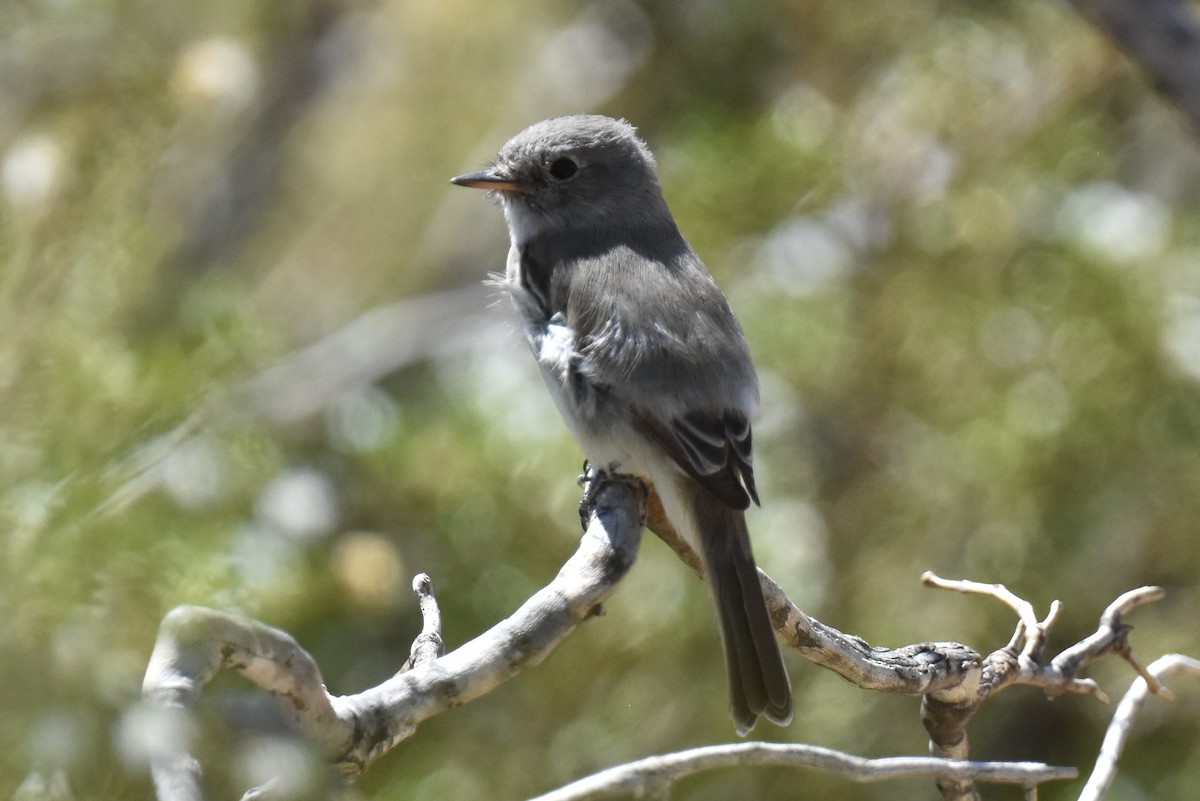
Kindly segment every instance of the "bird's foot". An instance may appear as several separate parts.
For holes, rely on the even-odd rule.
[[[585,459],[582,467],[582,471],[577,480],[579,486],[583,488],[583,494],[578,506],[578,512],[582,529],[586,531],[588,526],[593,506],[601,484],[601,472],[592,468],[589,461]]]
[[[644,505],[648,493],[647,486],[643,480],[635,476],[619,472],[619,465],[613,463],[606,468],[595,468],[586,459],[583,466],[584,473],[578,477],[578,483],[584,490],[578,508],[582,529],[587,529],[601,487],[607,483],[618,482],[631,486]]]

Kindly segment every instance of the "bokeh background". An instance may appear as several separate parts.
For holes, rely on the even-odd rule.
[[[439,590],[450,648],[487,629],[548,580],[575,546],[578,450],[558,418],[503,303],[481,281],[503,265],[507,243],[500,212],[481,194],[450,187],[448,177],[482,166],[512,133],[548,115],[589,110],[629,118],[656,151],[668,202],[741,316],[761,373],[765,408],[755,436],[763,506],[750,517],[759,563],[817,618],[883,646],[952,638],[986,652],[1005,644],[1016,621],[995,602],[921,589],[921,571],[1004,583],[1040,608],[1066,603],[1050,647],[1061,649],[1091,630],[1104,606],[1126,588],[1160,583],[1169,599],[1133,616],[1138,653],[1200,652],[1200,255],[1198,138],[1109,43],[1062,3],[1014,2],[415,0],[264,2],[258,0],[18,0],[0,4],[0,797],[148,798],[145,752],[154,739],[135,703],[159,618],[181,602],[241,611],[293,632],[316,656],[334,693],[353,693],[392,675],[420,625],[409,581],[426,570]],[[733,739],[716,627],[702,585],[653,537],[610,605],[540,666],[475,703],[439,716],[364,774],[356,789],[369,799],[521,799],[630,758]],[[790,656],[798,715],[786,731],[763,725],[754,735],[882,755],[924,753],[917,699],[869,694]],[[991,700],[972,724],[973,757],[1090,766],[1112,708],[1017,687]],[[201,705],[215,797],[232,797],[275,766],[302,777],[301,755],[278,738],[264,702],[239,679],[220,679]],[[1140,719],[1112,799],[1190,798],[1200,781],[1200,689],[1180,683],[1178,703],[1151,702]],[[760,769],[701,775],[678,786],[675,799],[932,798],[926,781],[862,787],[818,775]],[[1133,678],[1115,658],[1090,670],[1114,698]],[[1044,788],[1044,799],[1074,798],[1077,783]],[[1016,789],[986,788],[986,798],[1017,798]]]

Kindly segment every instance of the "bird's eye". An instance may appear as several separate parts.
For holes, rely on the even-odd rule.
[[[548,170],[551,176],[557,180],[566,180],[574,176],[577,172],[579,168],[577,163],[569,157],[561,157],[556,159],[549,164]]]

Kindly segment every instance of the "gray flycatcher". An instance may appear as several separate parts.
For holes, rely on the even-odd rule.
[[[656,490],[669,523],[701,557],[718,612],[731,693],[731,713],[740,735],[748,732],[760,714],[783,726],[792,719],[791,689],[760,585],[743,511],[758,499],[752,470],[750,422],[759,404],[757,379],[744,335],[726,300],[702,262],[679,231],[662,194],[652,154],[629,123],[601,116],[583,115],[549,119],[525,129],[504,145],[491,168],[451,179],[457,185],[488,190],[500,197],[512,241],[503,284],[515,303],[526,336],[554,400],[593,468],[636,476]]]

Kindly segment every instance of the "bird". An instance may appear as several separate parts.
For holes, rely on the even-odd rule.
[[[748,733],[760,716],[785,726],[792,718],[792,690],[760,584],[744,511],[759,500],[754,478],[751,425],[760,403],[757,375],[743,331],[720,287],[678,228],[665,200],[652,153],[629,122],[597,114],[555,117],[531,125],[510,139],[487,169],[451,178],[453,184],[487,191],[500,199],[511,240],[506,269],[498,281],[513,301],[524,334],[557,407],[593,469],[640,479],[657,494],[668,522],[700,557],[717,613],[729,684],[731,717],[740,736]]]

